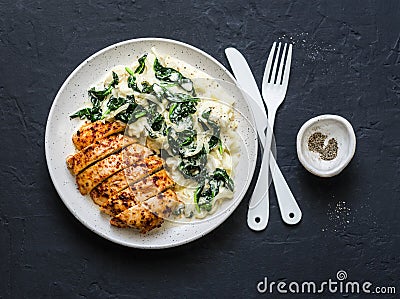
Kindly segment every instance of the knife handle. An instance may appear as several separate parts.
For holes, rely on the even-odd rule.
[[[261,164],[260,171],[254,191],[250,200],[248,212],[247,223],[249,227],[253,230],[258,231],[264,230],[268,224],[269,216],[269,172],[270,154],[270,150],[272,138],[272,125],[267,130],[267,136],[265,140],[264,149],[264,153]]]
[[[266,187],[267,182],[266,177],[269,171],[268,167],[261,167],[257,182],[256,188],[255,188],[251,198],[247,216],[247,223],[250,229],[256,231],[260,231],[265,229],[268,223],[269,219],[269,190],[268,186]],[[255,206],[250,205],[255,202]]]

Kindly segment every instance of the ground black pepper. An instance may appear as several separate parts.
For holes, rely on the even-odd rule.
[[[323,134],[320,132],[315,132],[309,137],[308,142],[308,149],[311,151],[319,153],[322,160],[328,161],[332,160],[336,158],[338,149],[337,142],[335,138],[332,138],[328,140],[328,144],[325,146],[324,144],[327,137],[327,135]]]

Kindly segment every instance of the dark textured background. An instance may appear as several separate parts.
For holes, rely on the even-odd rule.
[[[1,174],[0,225],[0,297],[9,298],[68,297],[108,298],[161,297],[257,297],[256,284],[266,276],[269,280],[296,281],[309,280],[320,281],[335,277],[339,269],[346,270],[350,280],[369,280],[378,286],[396,286],[399,294],[400,260],[399,174],[400,164],[399,116],[400,82],[400,1],[282,1],[184,1],[77,1],[4,1],[0,2],[0,90],[1,144],[0,167]],[[48,174],[44,153],[44,136],[46,119],[55,94],[65,79],[82,60],[106,46],[123,40],[139,37],[166,37],[189,43],[207,52],[227,66],[224,49],[234,45],[247,57],[260,84],[267,53],[274,40],[288,40],[294,42],[294,57],[288,94],[278,113],[275,127],[279,163],[303,211],[303,221],[294,228],[282,224],[273,193],[270,223],[266,231],[259,233],[250,231],[246,224],[247,197],[227,221],[208,235],[190,244],[168,250],[148,251],[125,248],[105,240],[88,230],[71,215],[58,196]],[[321,179],[309,174],[300,164],[296,155],[295,140],[298,129],[307,119],[323,113],[341,114],[353,124],[358,142],[355,157],[345,171],[335,178]],[[346,208],[341,211],[334,210],[338,204]]]

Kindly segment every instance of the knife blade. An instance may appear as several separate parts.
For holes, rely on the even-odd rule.
[[[233,48],[227,48],[225,52],[231,67],[234,74],[240,74],[240,76],[235,75],[237,81],[240,88],[245,91],[245,96],[247,99],[253,113],[255,117],[256,122],[256,129],[262,139],[264,137],[268,124],[268,120],[263,101],[254,77],[250,68],[247,62],[241,53],[237,49]]]

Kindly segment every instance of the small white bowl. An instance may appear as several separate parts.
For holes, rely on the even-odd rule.
[[[353,128],[349,122],[341,116],[333,115],[321,115],[307,121],[300,129],[297,136],[297,154],[300,161],[307,170],[316,175],[322,177],[331,177],[340,173],[348,164],[354,155],[356,146],[356,138]],[[327,161],[320,158],[320,154],[309,150],[308,147],[308,141],[310,136],[316,132],[320,132],[325,135],[327,135],[325,142],[325,146],[330,138],[334,138],[337,142],[338,150],[336,158]]]

